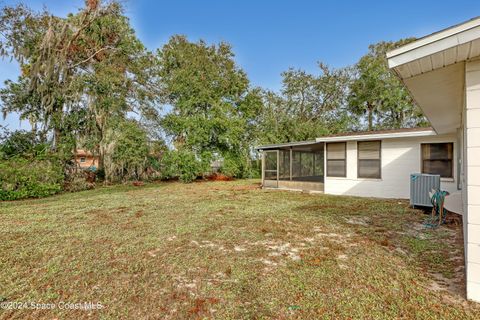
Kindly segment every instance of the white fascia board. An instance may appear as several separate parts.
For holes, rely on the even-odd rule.
[[[432,43],[451,36],[455,35],[470,29],[480,26],[480,17],[472,19],[468,21],[446,29],[441,31],[436,32],[432,34],[419,39],[403,46],[390,51],[386,53],[387,59],[407,52]]]
[[[277,144],[263,145],[255,147],[256,150],[262,150],[279,148],[286,147],[302,146],[311,145],[315,144],[317,141],[298,141],[300,142],[281,143]]]
[[[389,133],[369,134],[357,135],[345,136],[318,138],[317,137],[316,142],[332,142],[353,141],[376,140],[386,139],[414,137],[433,136],[438,134],[433,130],[424,130],[426,131],[407,132]]]
[[[480,18],[466,23],[463,25],[446,30],[437,34],[432,35],[391,51],[387,53],[387,56],[389,68],[393,68],[434,54],[469,42],[474,40],[480,38]]]

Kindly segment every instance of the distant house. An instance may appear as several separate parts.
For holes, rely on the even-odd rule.
[[[95,170],[99,167],[98,166],[99,157],[94,155],[90,152],[82,149],[77,149],[77,150],[74,157],[75,161],[75,162],[79,167],[83,169],[88,169]]]

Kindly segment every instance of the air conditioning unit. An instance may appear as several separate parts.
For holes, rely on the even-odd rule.
[[[432,189],[436,190],[440,190],[440,175],[435,175],[415,173],[410,175],[410,205],[414,207],[417,206],[421,206],[432,207],[430,198],[429,193]]]

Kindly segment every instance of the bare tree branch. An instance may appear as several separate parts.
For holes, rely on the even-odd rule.
[[[89,61],[94,58],[97,54],[105,50],[110,49],[114,49],[113,47],[109,46],[105,47],[104,47],[98,50],[97,51],[87,58],[77,63],[70,67],[70,69],[74,68]]]

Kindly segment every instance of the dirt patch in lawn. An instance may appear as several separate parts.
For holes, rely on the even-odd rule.
[[[233,178],[220,173],[216,173],[211,175],[210,175],[205,178],[209,181],[231,181],[235,180]]]

